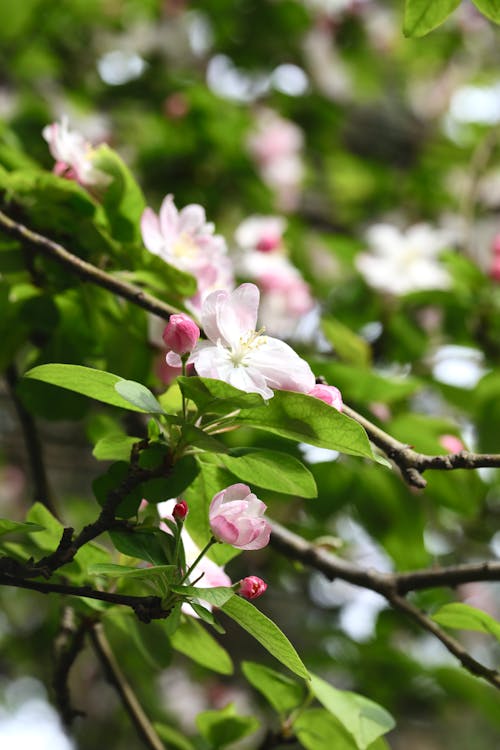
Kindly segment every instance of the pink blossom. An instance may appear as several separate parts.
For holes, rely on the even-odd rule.
[[[172,315],[163,333],[163,339],[165,343],[170,350],[167,354],[166,358],[167,364],[173,367],[179,367],[182,363],[181,356],[192,351],[200,335],[200,330],[191,318],[183,313]]]
[[[181,500],[175,505],[172,512],[173,518],[177,521],[184,521],[189,511],[188,506],[185,500]]]
[[[207,294],[217,288],[233,288],[232,264],[227,254],[226,242],[222,236],[214,234],[214,224],[206,222],[204,207],[196,204],[191,204],[178,211],[174,203],[172,195],[167,195],[163,201],[158,215],[150,208],[145,209],[141,218],[141,228],[143,241],[148,250],[172,265],[195,276],[198,288],[195,296],[190,300],[193,308],[198,310]]]
[[[83,186],[89,187],[96,186],[105,187],[110,182],[111,177],[95,167],[93,161],[96,151],[79,132],[69,130],[67,117],[63,117],[60,122],[55,122],[45,127],[42,132],[43,137],[48,143],[50,152],[56,161],[53,172],[56,174],[78,182]]]
[[[341,412],[343,407],[342,396],[340,390],[334,386],[318,384],[307,394],[319,399]]]
[[[457,436],[450,434],[446,434],[439,437],[439,442],[444,449],[451,453],[459,453],[465,449],[463,442]]]
[[[240,549],[251,550],[261,549],[269,543],[271,528],[269,523],[263,516],[267,506],[252,493],[247,485],[239,483],[230,486],[215,495],[210,505],[209,512],[209,522],[212,533],[217,540],[227,543]]]
[[[243,597],[250,600],[260,597],[267,589],[267,584],[260,578],[256,576],[248,576],[240,581],[240,587],[238,593]]]
[[[235,239],[240,248],[247,251],[257,251],[265,253],[271,252],[278,249],[282,246],[283,234],[286,228],[286,222],[282,217],[276,216],[260,216],[256,215],[249,217],[239,224],[235,232]]]
[[[222,380],[248,393],[258,393],[267,400],[273,396],[273,389],[291,390],[307,393],[314,387],[314,376],[308,364],[298,356],[294,350],[283,342],[255,330],[257,321],[260,293],[255,284],[242,284],[232,294],[221,289],[209,295],[204,302],[201,315],[203,328],[209,340],[198,342],[187,363],[193,363],[199,376]]]

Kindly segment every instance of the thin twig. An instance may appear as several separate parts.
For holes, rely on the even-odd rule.
[[[474,659],[459,642],[445,632],[430,618],[422,611],[407,600],[407,599],[396,594],[392,594],[387,597],[388,601],[394,608],[403,612],[416,622],[419,626],[433,635],[445,646],[447,650],[457,658],[466,670],[475,675],[483,678],[496,688],[500,690],[500,672],[489,668]]]
[[[43,451],[35,419],[25,408],[17,393],[16,389],[19,379],[15,366],[11,364],[5,369],[5,377],[21,428],[28,457],[33,486],[33,499],[42,503],[53,515],[57,515],[53,500],[43,458]]]
[[[180,312],[180,310],[154,297],[135,285],[118,279],[76,256],[59,244],[15,221],[0,211],[0,224],[7,233],[22,240],[39,249],[42,254],[55,260],[83,280],[104,288],[164,319],[168,320],[171,314]]]
[[[74,610],[70,607],[64,607],[62,614],[59,632],[54,643],[55,664],[52,683],[58,708],[65,726],[69,728],[76,717],[86,715],[81,711],[73,708],[68,683],[69,673],[76,659],[83,647],[87,624],[83,622],[76,624]]]
[[[166,750],[154,727],[144,711],[120,667],[113,653],[101,624],[96,624],[91,627],[89,633],[96,653],[100,661],[109,682],[114,686],[118,693],[125,709],[136,729],[139,736],[150,750]]]

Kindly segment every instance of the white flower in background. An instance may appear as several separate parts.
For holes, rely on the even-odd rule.
[[[232,264],[227,254],[227,248],[223,236],[214,234],[214,224],[206,221],[205,209],[200,205],[190,204],[179,211],[176,207],[172,195],[167,195],[163,201],[158,215],[149,207],[145,209],[141,218],[141,228],[144,244],[148,250],[170,264],[195,276],[198,286],[198,292],[190,301],[192,307],[198,311],[208,293],[216,289],[234,287],[232,268]]]
[[[366,234],[371,252],[358,255],[356,259],[356,265],[368,284],[376,289],[396,295],[404,295],[411,292],[430,289],[448,289],[451,281],[448,273],[439,260],[439,255],[450,245],[451,235],[447,232],[435,229],[424,223],[412,226],[405,233],[390,224],[378,224],[371,227]]]
[[[248,146],[250,153],[256,162],[263,180],[275,193],[278,206],[282,210],[288,211],[292,210],[297,206],[300,195],[300,188],[304,172],[301,152],[303,145],[303,134],[301,129],[292,122],[283,118],[272,110],[264,109],[257,114],[256,127],[248,139]]]
[[[313,309],[315,303],[310,293],[308,284],[304,280],[296,267],[288,260],[283,239],[283,234],[286,228],[286,219],[278,216],[250,216],[236,228],[235,239],[241,251],[235,259],[235,267],[240,276],[256,282],[261,292],[259,322],[272,334],[284,339],[293,336],[299,322],[307,312]]]
[[[242,284],[232,293],[222,290],[211,293],[204,302],[201,315],[202,325],[209,341],[202,341],[197,344],[188,361],[194,365],[198,375],[222,380],[247,393],[259,393],[265,400],[274,396],[273,389],[289,390],[307,393],[314,387],[315,378],[308,364],[298,356],[292,348],[278,339],[264,335],[262,331],[256,331],[260,293],[255,284]]]
[[[56,161],[53,170],[55,174],[74,180],[86,187],[105,187],[110,181],[111,177],[95,167],[93,162],[96,151],[79,132],[70,130],[67,118],[62,116],[61,122],[55,122],[45,127],[42,132],[43,137],[48,143],[50,152]]]

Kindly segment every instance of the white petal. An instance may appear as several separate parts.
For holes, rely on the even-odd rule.
[[[315,377],[306,361],[299,357],[295,351],[285,343],[272,337],[262,337],[263,343],[248,353],[246,360],[251,368],[256,368],[265,378],[269,387],[276,389],[289,390],[307,393],[315,386]]]
[[[222,331],[220,330],[219,323],[226,301],[229,296],[228,292],[224,290],[216,290],[206,297],[203,304],[201,318],[203,329],[208,338],[215,344],[222,339],[227,346],[231,346],[229,342],[225,340]]]
[[[203,230],[206,222],[206,216],[204,208],[200,205],[196,204],[189,204],[180,211],[179,216],[179,224],[178,226],[179,232],[186,232],[191,235],[194,235]]]
[[[178,232],[179,217],[177,208],[174,203],[173,195],[169,194],[164,199],[161,206],[159,214],[159,223],[162,235],[166,238],[171,239],[175,237]]]

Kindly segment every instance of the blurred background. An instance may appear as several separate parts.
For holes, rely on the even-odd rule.
[[[0,31],[0,165],[5,173],[54,166],[41,129],[63,117],[92,144],[107,143],[119,152],[156,212],[166,194],[173,194],[178,207],[199,202],[224,238],[238,278],[256,281],[263,291],[263,321],[270,332],[289,340],[327,381],[340,387],[345,401],[421,452],[440,453],[466,448],[498,452],[500,413],[500,50],[498,29],[465,0],[444,25],[423,39],[406,39],[402,33],[403,0],[163,0],[2,0]],[[362,692],[392,712],[398,724],[387,740],[393,750],[489,750],[500,745],[500,715],[494,690],[460,670],[442,646],[391,611],[377,595],[320,577],[265,549],[251,559],[237,559],[228,571],[234,580],[249,573],[265,576],[270,588],[258,605],[280,624],[308,665],[338,686]],[[260,436],[258,444],[293,452],[311,465],[320,497],[307,501],[261,492],[274,517],[311,539],[325,537],[342,555],[369,567],[390,571],[500,557],[500,484],[497,470],[429,474],[427,491],[415,494],[394,473],[356,459]],[[0,322],[0,365],[7,375],[0,387],[0,516],[21,520],[28,510],[33,490],[14,391],[13,356],[18,367],[52,361],[95,364],[163,391],[170,377],[162,368],[161,329],[140,310],[113,310],[99,290],[87,291],[62,276],[49,279],[49,293],[35,298],[19,291],[15,335],[12,318]],[[50,703],[52,650],[60,619],[59,601],[7,588],[0,592],[0,744],[4,747],[57,750],[142,747],[90,648],[81,653],[71,677],[75,705],[88,715],[66,736]],[[122,627],[108,632],[123,667],[151,716],[195,738],[195,714],[234,701],[241,713],[272,716],[241,674],[226,679],[171,652],[166,639],[139,628],[131,648]],[[56,507],[67,523],[82,525],[97,513],[91,483],[103,470],[91,452],[109,413],[72,394],[48,394],[41,406],[26,388],[17,398],[38,426]],[[118,251],[82,222],[76,226],[54,196],[40,192],[40,203],[24,200],[21,177],[13,203],[26,223],[44,232],[44,212],[61,213],[57,239],[82,257],[109,256],[108,267],[136,272],[140,236],[124,232]],[[419,595],[415,601],[428,610],[456,597],[500,617],[500,586],[473,584],[454,592],[439,590]],[[15,244],[3,239],[0,250],[0,275],[4,283],[24,283]],[[224,644],[234,656],[266,661],[263,651],[229,626]],[[491,637],[467,633],[466,646],[477,658],[494,667],[500,654]],[[256,434],[240,430],[227,441],[249,446]],[[89,314],[82,320],[78,307],[85,296]],[[174,737],[165,747],[187,747]]]

